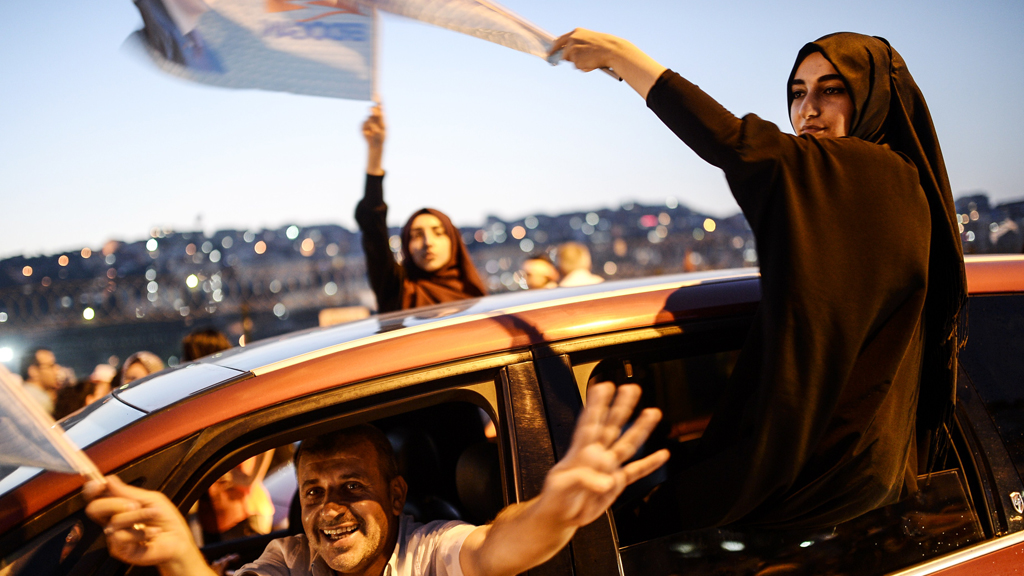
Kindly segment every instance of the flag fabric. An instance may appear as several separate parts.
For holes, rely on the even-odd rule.
[[[403,16],[476,37],[510,48],[546,59],[555,37],[495,3],[484,0],[354,0],[365,6],[370,6],[386,12]]]
[[[70,442],[63,431],[35,400],[26,393],[21,382],[4,367],[0,365],[0,479],[18,467],[28,466],[69,473],[79,473],[102,482],[102,475],[88,457]]]
[[[145,25],[129,40],[141,46],[161,69],[176,76],[201,83],[228,88],[251,88],[348,99],[369,100],[373,94],[375,38],[374,13],[372,9],[353,0],[134,0]]]

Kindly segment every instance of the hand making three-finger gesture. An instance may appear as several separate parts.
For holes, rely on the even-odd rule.
[[[661,450],[635,461],[626,463],[643,444],[661,418],[661,412],[654,407],[643,410],[629,429],[623,432],[623,426],[628,422],[641,395],[641,388],[633,383],[616,388],[611,382],[592,385],[587,391],[587,405],[579,417],[571,446],[565,457],[555,465],[547,475],[541,497],[559,503],[558,509],[564,514],[563,521],[578,527],[594,521],[609,507],[628,485],[656,470],[667,462],[669,454],[668,450]]]

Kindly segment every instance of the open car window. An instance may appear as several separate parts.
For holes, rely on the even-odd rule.
[[[450,400],[424,405],[424,398],[420,397],[402,406],[402,402],[392,403],[387,414],[360,420],[374,425],[384,432],[394,449],[399,471],[409,486],[404,513],[423,523],[435,520],[458,520],[480,525],[492,519],[505,504],[504,483],[501,471],[498,439],[489,410],[479,403],[465,400]],[[247,494],[265,491],[259,500],[268,502],[263,519],[244,514],[230,507],[243,508],[240,488],[231,486],[230,471],[222,474],[223,465],[211,462],[196,501],[191,507],[190,522],[206,560],[212,563],[232,555],[239,557],[226,563],[229,570],[256,559],[272,539],[303,533],[293,458],[295,445],[287,442],[271,451],[273,461],[259,487],[248,487]],[[340,405],[334,430],[354,424]],[[224,504],[233,515],[230,522],[216,523]],[[260,449],[255,447],[243,464],[260,457]],[[224,495],[232,490],[239,490],[235,499]]]

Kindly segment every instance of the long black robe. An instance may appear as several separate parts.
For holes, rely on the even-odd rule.
[[[648,93],[648,106],[700,157],[721,168],[754,233],[761,267],[762,302],[728,387],[695,453],[670,460],[669,479],[652,498],[650,510],[670,514],[686,528],[733,525],[788,529],[832,526],[916,491],[917,447],[915,428],[923,361],[948,363],[949,356],[930,349],[955,350],[955,338],[932,338],[925,325],[930,280],[955,295],[963,286],[948,288],[948,278],[962,278],[962,257],[940,244],[942,275],[929,274],[936,237],[946,238],[949,224],[943,199],[925,186],[914,160],[884,143],[887,114],[881,113],[882,130],[864,119],[878,93],[852,96],[861,118],[854,120],[854,136],[863,125],[879,133],[875,141],[854,137],[820,140],[790,135],[752,114],[739,120],[694,85],[668,70]],[[858,84],[855,69],[837,66],[849,84]],[[939,399],[948,398],[949,381],[935,383]],[[936,323],[936,333],[951,330],[953,318]],[[946,300],[935,317],[954,316]],[[927,372],[947,379],[947,365]],[[939,401],[928,410],[948,412],[948,406]]]

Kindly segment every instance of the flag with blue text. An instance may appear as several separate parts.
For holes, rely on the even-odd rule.
[[[200,83],[229,88],[251,88],[339,98],[369,100],[373,93],[375,17],[373,9],[354,0],[134,0],[145,26],[133,36],[160,68],[171,74]]]

